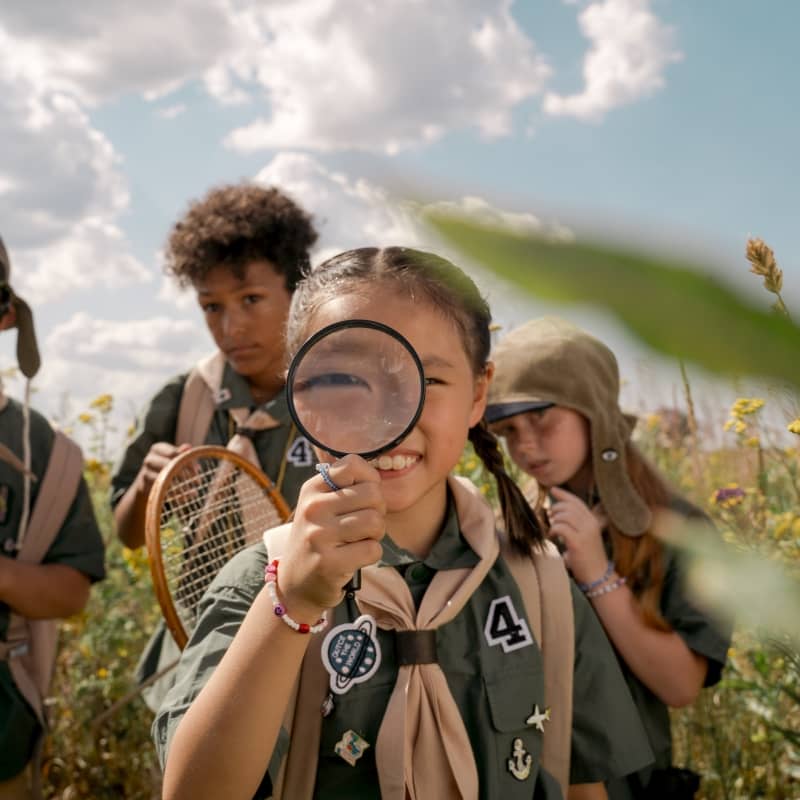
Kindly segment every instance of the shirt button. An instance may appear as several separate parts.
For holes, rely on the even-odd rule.
[[[428,579],[430,572],[429,568],[425,564],[420,562],[412,565],[408,571],[409,578],[414,582],[422,582]]]

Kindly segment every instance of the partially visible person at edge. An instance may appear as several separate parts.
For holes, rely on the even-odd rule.
[[[272,428],[247,432],[252,443],[251,454],[292,508],[296,502],[301,485],[313,472],[313,452],[304,437],[300,436],[291,421],[284,398],[285,346],[284,329],[292,293],[303,269],[309,265],[309,252],[317,237],[309,215],[278,189],[244,183],[215,188],[193,203],[173,227],[166,248],[166,271],[183,287],[192,287],[218,351],[196,367],[204,375],[216,372],[218,385],[208,386],[215,405],[208,429],[195,441],[177,441],[177,426],[188,373],[173,378],[152,398],[112,478],[111,498],[118,535],[129,549],[145,545],[144,518],[149,490],[159,473],[171,459],[190,446],[202,444],[226,445],[254,410],[266,411],[276,424]],[[150,641],[137,667],[137,678],[141,684],[173,663],[179,650],[162,623]],[[169,673],[144,691],[145,700],[154,711],[173,677]]]
[[[336,461],[319,449],[321,474],[304,483],[292,522],[266,533],[263,541],[237,555],[220,571],[201,603],[198,623],[181,658],[177,678],[154,722],[153,734],[165,769],[165,799],[331,798],[544,800],[606,798],[602,781],[642,768],[653,756],[608,641],[584,597],[572,587],[557,551],[546,543],[526,501],[506,472],[496,440],[482,422],[490,376],[490,310],[471,279],[451,263],[430,253],[395,247],[347,251],[320,265],[297,286],[286,331],[292,354],[307,338],[331,323],[363,318],[387,325],[405,337],[421,358],[427,390],[421,415],[404,440],[373,461],[352,454]],[[498,541],[494,512],[472,482],[451,475],[468,439],[498,481],[509,537]],[[352,597],[341,588],[362,567],[362,588]],[[371,637],[358,651],[370,654],[348,666],[358,636]],[[536,639],[538,615],[544,650]]]
[[[64,511],[59,528],[54,521],[43,559],[27,561],[28,546],[45,531],[30,528],[42,521],[40,516],[32,514],[37,502],[54,503],[54,497],[40,497],[42,482],[54,445],[55,433],[43,416],[28,407],[30,384],[40,365],[31,312],[26,302],[17,296],[9,284],[10,262],[4,243],[0,239],[0,331],[17,328],[17,355],[19,367],[27,381],[25,403],[6,397],[0,384],[0,800],[30,798],[38,795],[37,757],[43,736],[43,698],[30,669],[30,658],[43,658],[28,638],[28,621],[61,619],[80,612],[88,601],[91,582],[104,578],[104,546],[82,474],[82,458],[75,447],[73,491],[62,498]],[[51,674],[55,653],[55,634],[53,630],[49,662],[41,666],[41,671]]]
[[[594,608],[615,649],[656,758],[655,766],[609,785],[609,798],[689,798],[699,786],[698,775],[672,766],[669,708],[691,705],[703,687],[719,682],[730,641],[730,631],[692,604],[685,583],[687,565],[676,550],[657,536],[657,526],[669,518],[709,521],[703,513],[678,495],[630,440],[637,419],[622,412],[619,405],[619,375],[616,357],[602,342],[561,319],[547,317],[529,322],[508,334],[494,350],[495,379],[490,389],[486,418],[494,432],[504,439],[513,462],[536,482],[530,495],[551,538],[559,542],[572,577]]]

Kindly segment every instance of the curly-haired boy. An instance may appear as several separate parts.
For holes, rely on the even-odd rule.
[[[301,484],[314,473],[311,448],[292,426],[283,391],[285,366],[284,327],[293,290],[309,262],[309,251],[317,237],[310,216],[278,189],[243,183],[215,188],[193,203],[171,231],[166,250],[166,270],[181,286],[193,288],[218,351],[188,372],[169,381],[152,399],[112,479],[111,501],[119,537],[131,549],[144,545],[144,518],[149,490],[160,471],[179,452],[189,446],[201,444],[226,445],[255,409],[265,410],[276,423],[272,428],[249,433],[250,458],[271,478],[291,507],[295,504]],[[139,666],[139,679],[152,675],[167,659],[160,642],[170,639],[161,629],[156,635]],[[154,705],[160,692],[151,692],[147,702]],[[171,639],[166,645],[173,654]]]

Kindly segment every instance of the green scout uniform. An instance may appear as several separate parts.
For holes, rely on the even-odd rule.
[[[704,686],[712,686],[720,680],[731,639],[730,628],[721,626],[691,604],[686,587],[686,564],[679,553],[664,544],[665,574],[660,604],[661,614],[692,651],[706,657],[708,665]],[[665,796],[677,796],[678,788],[668,791],[669,769],[672,761],[670,718],[667,706],[635,676],[620,657],[620,664],[647,733],[655,758],[653,766],[627,778],[609,783],[609,800],[627,800],[650,797],[657,789],[666,792]],[[707,520],[706,516],[686,502],[676,498],[673,502],[673,510],[688,517]]]
[[[104,578],[104,545],[94,514],[86,484],[82,479],[65,521],[43,562],[63,564],[77,569],[93,582]],[[39,734],[39,727],[35,715],[14,684],[7,662],[0,660],[0,781],[9,779],[20,772],[32,757],[32,748]],[[0,459],[0,558],[13,558],[22,509],[24,475]],[[45,472],[53,445],[54,433],[43,416],[31,409],[30,416],[31,468],[40,481]],[[0,441],[22,458],[23,411],[20,404],[10,399],[0,414]],[[9,621],[9,607],[0,601],[0,639],[5,639]],[[31,507],[36,500],[39,483],[31,481]]]
[[[484,631],[492,600],[508,595],[518,616],[526,616],[521,595],[504,560],[499,557],[469,601],[452,621],[435,629],[439,662],[465,724],[476,760],[481,798],[561,798],[557,782],[536,765],[526,780],[515,779],[507,767],[515,738],[520,737],[538,765],[542,734],[525,723],[537,704],[544,709],[543,660],[536,643],[505,653],[501,646],[491,646]],[[574,589],[575,637],[574,709],[570,782],[578,783],[596,782],[633,772],[652,760],[643,729],[602,628],[583,597]],[[379,798],[379,787],[374,748],[380,724],[397,676],[394,636],[390,631],[378,630],[382,661],[378,671],[366,682],[355,685],[347,694],[335,697],[333,711],[323,722],[315,798]],[[162,763],[166,760],[170,740],[180,719],[228,648],[234,634],[261,588],[268,556],[262,543],[236,556],[218,575],[201,604],[199,623],[183,655],[176,682],[154,722],[153,733]],[[453,503],[440,536],[424,562],[384,538],[382,565],[402,573],[418,606],[436,571],[474,566],[479,559],[461,534]],[[353,767],[336,754],[333,748],[347,730],[355,730],[371,745]],[[267,797],[289,741],[283,731],[257,797]],[[335,608],[332,626],[347,621],[346,602]]]
[[[285,394],[283,390],[262,407],[281,425],[276,428],[255,432],[253,441],[262,469],[273,481],[290,507],[294,508],[302,484],[314,474],[315,456],[308,441],[296,430],[288,411]],[[113,508],[133,483],[150,448],[156,442],[175,442],[177,421],[183,389],[188,375],[181,375],[170,381],[154,396],[132,441],[128,446],[112,479],[111,502]],[[226,363],[214,414],[205,440],[205,444],[225,446],[235,433],[235,424],[228,410],[232,408],[256,408],[247,381]],[[137,680],[143,681],[172,660],[178,653],[162,621],[147,645],[137,668]],[[156,693],[149,702],[156,707],[160,699]]]

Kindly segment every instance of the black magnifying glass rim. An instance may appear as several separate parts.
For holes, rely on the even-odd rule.
[[[288,409],[291,417],[298,429],[311,443],[338,458],[345,456],[349,452],[335,450],[310,434],[300,420],[296,412],[294,402],[293,382],[296,371],[307,352],[321,340],[332,333],[350,328],[364,328],[377,330],[391,336],[401,344],[411,356],[417,368],[420,379],[420,397],[417,409],[411,420],[401,433],[389,442],[374,450],[357,453],[360,457],[367,459],[372,458],[391,449],[405,439],[417,422],[424,406],[426,390],[424,371],[420,358],[408,340],[392,327],[372,320],[362,319],[350,319],[333,323],[319,330],[304,342],[292,360],[287,374],[286,387]]]

